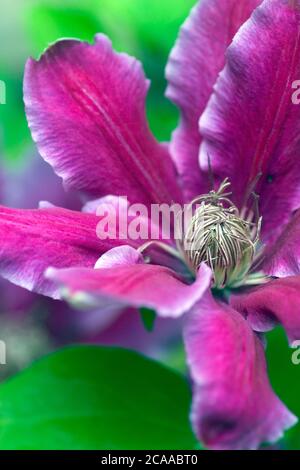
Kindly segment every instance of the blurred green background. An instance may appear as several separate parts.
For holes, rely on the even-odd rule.
[[[48,44],[62,37],[74,37],[91,41],[95,33],[100,31],[109,35],[116,49],[125,51],[139,58],[144,65],[145,70],[152,83],[147,104],[147,110],[152,130],[160,140],[168,140],[178,118],[177,110],[164,97],[165,86],[164,69],[168,55],[177,35],[179,27],[188,14],[194,0],[40,0],[0,0],[0,79],[6,83],[6,105],[0,105],[0,154],[2,162],[6,167],[17,168],[26,165],[26,158],[32,150],[32,143],[26,123],[22,98],[22,82],[24,65],[28,56],[38,57]],[[278,328],[268,336],[268,346],[267,355],[272,385],[281,398],[296,415],[300,417],[300,366],[292,365],[291,356],[293,351],[289,349],[283,331]],[[283,449],[300,449],[300,424],[289,432],[278,446]],[[167,361],[173,367],[181,370],[184,366],[184,355],[180,346]],[[33,355],[35,357],[47,350],[47,335],[42,331]],[[32,335],[20,336],[20,341],[30,341]],[[29,333],[36,327],[29,324],[27,328]],[[39,335],[34,333],[35,338]]]
[[[167,0],[67,0],[63,2],[58,0],[1,0],[0,35],[0,77],[7,85],[7,106],[0,106],[1,132],[1,147],[4,153],[4,157],[8,163],[18,162],[24,154],[24,148],[30,144],[30,138],[26,124],[22,101],[22,79],[24,64],[28,56],[38,57],[43,50],[52,42],[62,37],[73,37],[91,41],[96,32],[100,31],[109,35],[116,49],[128,52],[142,61],[147,75],[152,81],[148,102],[148,115],[152,129],[160,140],[168,139],[177,119],[176,109],[163,97],[165,87],[164,68],[170,49],[174,43],[179,27],[195,2],[191,0],[178,0],[174,2]]]

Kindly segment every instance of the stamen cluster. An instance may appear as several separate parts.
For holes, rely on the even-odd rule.
[[[196,273],[202,262],[207,263],[212,270],[214,277],[214,284],[216,288],[232,287],[239,282],[246,275],[250,268],[255,255],[255,251],[259,236],[260,220],[256,224],[242,218],[237,208],[228,197],[230,193],[223,192],[231,184],[225,179],[217,191],[212,191],[195,199],[191,204],[196,207],[187,230],[179,247],[189,267]]]

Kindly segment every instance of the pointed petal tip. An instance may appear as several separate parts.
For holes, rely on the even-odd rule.
[[[246,317],[248,322],[255,331],[266,332],[272,330],[277,324],[281,324],[286,331],[290,345],[294,341],[300,339],[300,318],[298,313],[300,304],[300,275],[292,276],[281,279],[275,279],[261,286],[252,289],[245,293],[231,296],[230,301],[231,305],[245,317]]]
[[[55,279],[56,271],[57,273],[57,268],[52,267],[48,267],[48,269],[47,267],[44,273],[44,276],[48,279]]]
[[[184,336],[188,360],[194,385],[193,403],[191,417],[193,428],[198,438],[208,449],[217,450],[237,450],[256,449],[264,442],[274,443],[280,439],[285,431],[296,423],[297,419],[286,407],[272,390],[268,377],[263,345],[248,323],[237,311],[222,303],[217,301],[208,292],[197,304],[186,318],[186,324]]]
[[[93,44],[77,40],[63,39],[49,46],[37,61],[31,59],[27,62],[24,79],[24,100],[28,124],[35,142],[43,159],[53,166],[56,173],[63,178],[66,186],[87,193],[93,197],[100,197],[115,191],[120,194],[127,194],[133,202],[147,203],[181,201],[181,193],[176,180],[175,169],[167,149],[156,140],[151,132],[146,118],[145,103],[149,82],[146,77],[141,63],[133,57],[113,50],[111,41],[104,34],[97,34]]]
[[[48,209],[55,208],[55,205],[48,201],[42,200],[40,202],[39,200],[38,207],[40,209]]]

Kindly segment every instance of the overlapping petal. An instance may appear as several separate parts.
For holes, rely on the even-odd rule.
[[[140,211],[140,205],[130,205],[127,198],[110,195],[98,199],[87,202],[83,208],[83,212],[107,216],[103,221],[103,229],[107,231],[105,219],[109,223],[113,215],[117,222],[115,231],[113,227],[114,223],[111,224],[112,229],[109,235],[122,241],[128,240],[131,246],[149,245],[146,250],[147,257],[150,257],[152,263],[159,264],[170,267],[180,272],[186,272],[186,267],[181,259],[175,257],[166,250],[162,250],[154,241],[160,241],[169,246],[171,250],[175,248],[174,229],[171,216],[164,219],[157,216],[157,212],[153,217],[152,211],[144,207],[145,211]],[[162,204],[167,209],[166,214],[168,214],[168,206]],[[116,232],[115,236],[112,232]]]
[[[181,198],[176,182],[175,172],[166,146],[158,144],[149,130],[145,115],[145,101],[148,85],[139,62],[125,54],[114,53],[110,41],[103,35],[97,35],[93,45],[75,40],[61,40],[49,48],[37,62],[30,58],[26,66],[24,85],[24,96],[27,116],[32,135],[43,158],[53,166],[57,174],[61,176],[69,187],[88,192],[91,195],[98,197],[108,194],[126,195],[131,202],[149,203],[154,202],[172,202]]]
[[[97,237],[96,229],[99,218],[91,214],[85,214],[75,211],[55,207],[46,209],[28,210],[11,209],[0,206],[0,269],[1,275],[12,282],[30,290],[57,298],[58,294],[56,287],[44,277],[44,271],[48,266],[63,267],[72,267],[76,266],[87,267],[93,267],[101,254],[120,243],[118,240],[102,239]]]
[[[234,191],[234,200],[240,207],[245,204],[253,189],[255,181],[259,178],[255,190],[260,194],[260,211],[263,218],[263,236],[265,240],[274,238],[278,235],[283,224],[289,220],[291,212],[299,206],[300,196],[300,168],[298,160],[300,149],[300,107],[293,103],[294,81],[300,78],[300,40],[299,36],[300,20],[299,2],[286,0],[266,0],[254,12],[250,19],[242,27],[227,52],[227,63],[217,82],[214,93],[205,112],[199,122],[204,141],[201,146],[200,163],[203,168],[207,167],[207,155],[209,154],[215,175],[220,179],[229,177]]]
[[[291,220],[287,225],[276,242],[265,250],[263,261],[261,267],[264,272],[269,275],[279,277],[286,277],[300,274],[300,211],[297,211],[293,216]]]
[[[293,276],[282,279],[276,279],[264,285],[251,290],[245,294],[231,297],[231,305],[243,314],[254,329],[261,332],[270,330],[278,322],[282,324],[286,331],[289,338],[290,342],[300,339],[300,276]]]
[[[161,317],[178,317],[190,309],[210,286],[211,280],[211,270],[204,265],[199,270],[196,281],[189,285],[183,278],[174,271],[164,266],[145,264],[139,253],[130,247],[121,247],[106,254],[104,260],[97,263],[98,269],[48,269],[47,277],[63,286],[62,294],[70,301],[81,306],[105,307],[114,304],[137,307],[145,307],[156,310]]]
[[[263,442],[273,442],[279,439],[285,429],[293,425],[297,420],[286,408],[272,390],[267,377],[264,349],[260,340],[253,332],[243,317],[227,305],[216,302],[208,291],[188,317],[185,332],[185,341],[189,365],[194,383],[192,418],[194,429],[199,439],[208,447],[212,449],[255,449]]]
[[[181,120],[178,128],[173,135],[171,147],[171,151],[180,175],[182,179],[182,183],[187,199],[191,199],[200,194],[208,191],[208,178],[206,174],[201,174],[198,160],[199,148],[201,140],[198,122],[207,104],[219,73],[225,65],[225,52],[239,28],[249,17],[253,10],[260,4],[262,0],[200,0],[194,8],[182,28],[178,39],[171,53],[167,67],[166,74],[169,84],[167,90],[167,95],[179,108],[181,112]]]

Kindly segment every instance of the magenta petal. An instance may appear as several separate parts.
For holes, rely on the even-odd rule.
[[[179,108],[181,112],[181,119],[180,124],[173,136],[171,147],[171,151],[180,175],[187,199],[191,199],[198,195],[207,191],[208,178],[205,174],[201,174],[198,159],[199,148],[201,139],[198,127],[199,119],[207,104],[219,73],[225,65],[225,52],[237,30],[249,17],[254,8],[261,3],[261,0],[200,0],[194,8],[182,28],[178,39],[171,53],[166,71],[166,75],[169,82],[166,94]]]
[[[97,261],[95,265],[95,269],[111,268],[116,267],[126,266],[130,266],[138,264],[143,264],[144,262],[142,254],[137,250],[129,246],[122,246],[113,248],[102,255]]]
[[[231,297],[231,305],[246,316],[253,329],[262,332],[270,330],[278,321],[282,324],[286,331],[290,341],[299,340],[300,336],[300,276],[293,276],[282,279],[273,280],[264,285],[251,290],[245,294]]]
[[[103,260],[97,263],[98,269],[49,269],[46,274],[49,278],[63,286],[63,294],[67,300],[84,307],[102,307],[113,304],[117,304],[125,306],[144,307],[156,310],[161,317],[178,317],[190,309],[201,297],[211,284],[211,271],[203,264],[198,273],[197,279],[193,284],[187,285],[181,277],[169,268],[157,265],[144,264],[136,251],[129,247],[123,247],[116,250],[111,250],[111,257],[109,261],[109,253],[105,254]]]
[[[109,213],[113,207],[118,213],[124,213],[125,215],[129,208],[129,201],[125,198],[117,196],[111,195],[107,195],[107,196],[86,202],[81,211],[88,213],[97,214],[98,209],[105,210]]]
[[[61,40],[49,48],[38,61],[30,59],[26,66],[24,85],[24,96],[28,121],[34,139],[43,158],[53,166],[58,175],[62,177],[69,187],[85,191],[96,197],[112,193],[128,196],[130,201],[143,203],[156,202],[170,202],[181,198],[176,183],[175,172],[166,146],[156,142],[148,127],[145,114],[145,100],[149,84],[145,77],[140,63],[127,55],[114,52],[110,41],[103,35],[97,35],[93,45],[75,40]]]
[[[260,341],[240,314],[225,304],[217,303],[208,292],[187,317],[187,324],[185,330],[185,341],[189,364],[194,384],[193,404],[191,417],[194,429],[198,437],[210,449],[255,449],[263,442],[274,442],[282,436],[284,430],[296,423],[296,419],[287,409],[272,390],[268,380],[263,347]]]
[[[300,274],[300,211],[297,211],[276,242],[265,250],[263,261],[261,268],[266,274],[277,277],[286,277]]]
[[[0,207],[0,274],[12,282],[30,290],[57,298],[58,294],[56,287],[44,277],[44,271],[50,265],[58,268],[79,266],[84,267],[93,267],[100,255],[117,244],[117,241],[97,239],[96,228],[99,218],[94,215],[77,212],[55,207],[47,209],[31,210],[23,210]]]
[[[201,147],[200,162],[202,167],[207,167],[207,157],[209,153],[215,175],[221,180],[227,176],[231,180],[234,194],[234,200],[241,208],[253,189],[253,182],[262,174],[255,189],[260,196],[260,210],[263,217],[263,239],[273,238],[280,232],[282,224],[287,222],[292,211],[299,206],[300,194],[300,167],[299,163],[300,141],[300,106],[293,104],[292,97],[295,91],[292,86],[294,81],[300,77],[300,44],[299,40],[300,10],[295,4],[286,0],[266,0],[254,12],[250,19],[240,30],[227,52],[227,63],[217,82],[214,93],[200,122],[200,126],[204,141]]]

